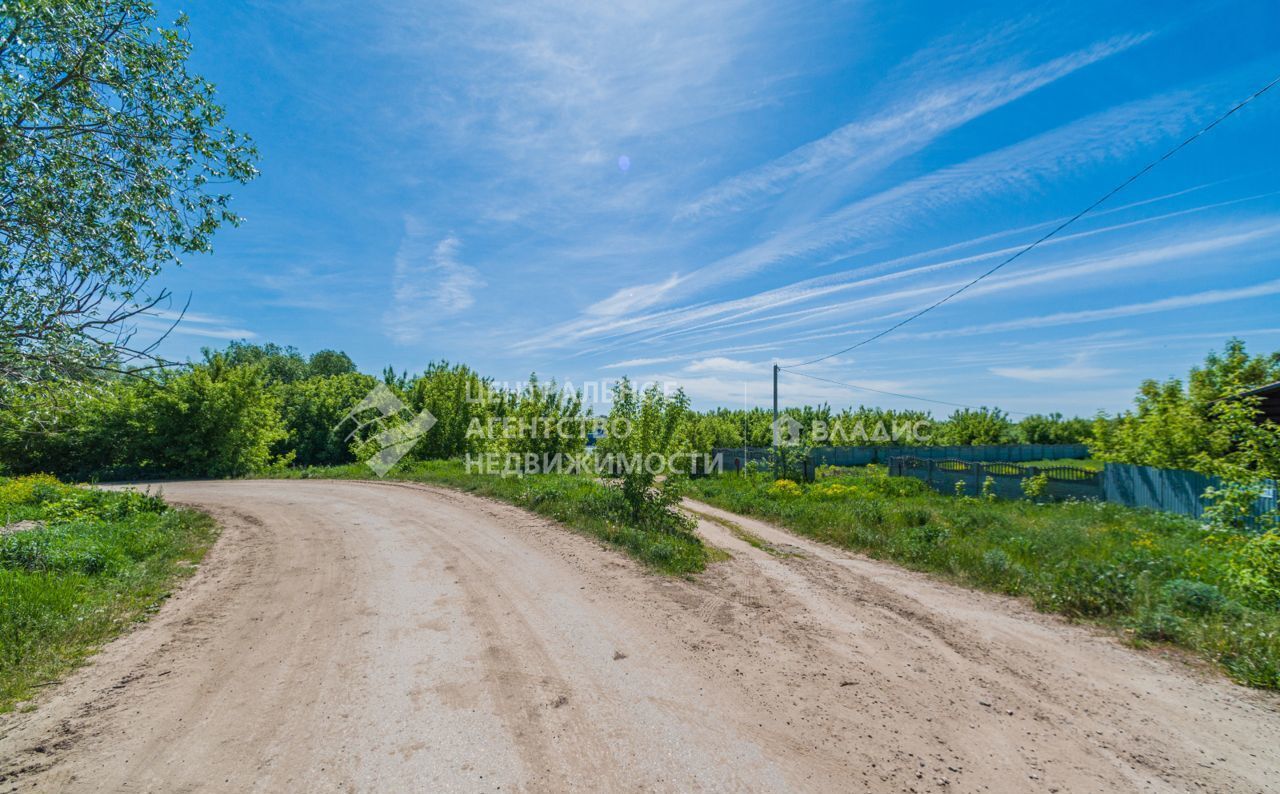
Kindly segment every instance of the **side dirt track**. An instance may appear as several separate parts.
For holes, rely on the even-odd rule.
[[[223,536],[193,580],[149,622],[111,645],[29,712],[0,716],[0,790],[218,790],[629,791],[1280,791],[1280,698],[1233,685],[1214,674],[1123,647],[1109,637],[1034,612],[1013,599],[972,592],[799,538],[764,524],[691,502],[706,540],[734,555],[691,581],[656,576],[590,540],[509,506],[425,485],[302,480],[173,483],[163,486],[167,499],[207,510],[225,526]]]

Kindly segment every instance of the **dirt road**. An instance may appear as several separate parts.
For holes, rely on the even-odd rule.
[[[0,716],[0,790],[71,790],[650,791],[1280,791],[1280,701],[1034,612],[1014,601],[960,589],[796,538],[766,525],[735,518],[739,530],[704,519],[700,531],[734,556],[691,582],[648,574],[615,552],[511,507],[443,490],[411,485],[309,481],[169,483],[166,498],[206,509],[224,524],[224,535],[194,578],[148,623],[113,644],[28,713]],[[764,549],[742,541],[742,528]]]

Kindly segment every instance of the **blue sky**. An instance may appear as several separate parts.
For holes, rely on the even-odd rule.
[[[795,363],[843,348],[936,300],[1074,213],[1280,72],[1280,7],[1273,2],[992,4],[922,3],[587,3],[201,2],[161,5],[162,15],[190,14],[195,68],[217,85],[232,124],[256,138],[262,177],[236,194],[244,225],[218,234],[214,254],[191,259],[159,280],[191,308],[160,352],[180,359],[235,338],[347,351],[364,370],[419,369],[433,359],[464,361],[499,380],[520,381],[531,371],[579,383],[622,376],[681,383],[700,406],[767,403],[772,362]],[[939,309],[880,341],[805,369],[816,376],[951,402],[1082,414],[1125,408],[1141,378],[1180,375],[1233,334],[1258,351],[1280,349],[1280,87],[1260,99],[1062,234]],[[782,401],[929,407],[783,374]]]

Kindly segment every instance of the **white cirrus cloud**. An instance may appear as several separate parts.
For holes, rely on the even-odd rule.
[[[764,364],[721,356],[717,356],[694,360],[684,368],[686,372],[749,373],[758,375],[764,371]]]
[[[936,331],[899,335],[899,339],[926,339],[977,335],[1111,320],[1250,299],[1280,294],[1280,279],[1244,287],[1210,290],[1151,301],[1120,305],[1107,308],[1055,313],[1021,318],[1015,320]]]
[[[1122,370],[1095,366],[1088,364],[1088,354],[1078,354],[1062,365],[1050,367],[990,367],[989,372],[1005,378],[1038,383],[1045,382],[1072,382],[1084,380],[1095,380],[1120,373]]]
[[[851,122],[764,165],[725,180],[677,209],[676,219],[692,219],[739,209],[743,204],[787,190],[797,181],[813,175],[829,178],[836,169],[856,175],[882,170],[894,161],[923,149],[939,136],[1091,64],[1125,50],[1148,38],[1149,34],[1117,36],[1027,69],[1017,69],[1011,62],[969,73],[927,90],[875,116]],[[934,60],[922,55],[919,60]]]
[[[436,326],[440,320],[455,316],[471,307],[475,302],[474,291],[486,285],[477,270],[458,260],[461,241],[453,235],[448,235],[432,244],[422,224],[414,219],[406,218],[405,233],[396,255],[393,274],[393,303],[385,319],[386,333],[398,343],[420,342],[428,330]]]

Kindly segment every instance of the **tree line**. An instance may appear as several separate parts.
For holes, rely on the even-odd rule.
[[[111,372],[57,388],[12,382],[0,386],[0,467],[11,473],[47,472],[78,479],[177,476],[241,476],[283,466],[329,466],[353,463],[369,452],[370,431],[349,413],[375,385],[383,383],[410,415],[429,410],[436,423],[408,449],[408,460],[456,458],[489,452],[544,455],[581,453],[624,410],[642,411],[648,398],[673,416],[659,451],[708,452],[715,447],[768,446],[772,443],[772,411],[763,408],[692,411],[684,395],[638,395],[638,405],[618,400],[597,415],[578,392],[533,376],[519,388],[502,389],[467,365],[440,361],[413,376],[388,369],[379,376],[361,373],[345,353],[326,349],[307,356],[288,346],[236,342],[221,350],[206,349],[200,360],[144,376]],[[1234,475],[1252,471],[1274,476],[1280,446],[1274,426],[1252,422],[1255,407],[1247,400],[1222,399],[1280,378],[1280,353],[1250,357],[1241,341],[1234,339],[1181,380],[1142,383],[1131,411],[1085,419],[1042,413],[1014,421],[999,408],[960,409],[937,421],[927,412],[861,407],[802,406],[785,409],[807,435],[817,423],[862,429],[866,438],[800,439],[806,443],[895,443],[891,430],[906,423],[929,422],[927,444],[1086,443],[1097,458]],[[600,450],[623,443],[617,439],[600,443]]]

